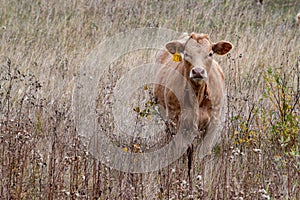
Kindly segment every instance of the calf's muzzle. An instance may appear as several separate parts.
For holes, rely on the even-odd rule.
[[[195,81],[199,81],[207,78],[207,73],[205,69],[201,67],[195,67],[191,69],[190,74],[190,78]]]

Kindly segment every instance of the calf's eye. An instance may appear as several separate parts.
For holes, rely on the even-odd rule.
[[[207,55],[210,57],[214,56],[213,55],[213,52],[211,52]]]

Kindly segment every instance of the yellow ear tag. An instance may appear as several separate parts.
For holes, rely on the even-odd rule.
[[[178,52],[176,47],[176,51],[173,55],[173,61],[176,62],[181,62],[182,60],[182,58],[180,54]]]

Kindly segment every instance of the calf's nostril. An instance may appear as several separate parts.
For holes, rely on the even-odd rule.
[[[196,74],[196,70],[192,69],[192,74]]]

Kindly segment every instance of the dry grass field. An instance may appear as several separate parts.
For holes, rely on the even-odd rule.
[[[300,199],[300,29],[295,23],[295,16],[300,10],[300,2],[295,0],[266,0],[263,5],[257,5],[255,1],[229,0],[202,0],[148,1],[130,0],[126,1],[102,0],[81,1],[61,0],[54,1],[34,0],[21,1],[13,0],[0,0],[0,173],[0,199],[175,199]],[[159,170],[145,173],[126,173],[106,166],[89,154],[87,144],[77,133],[73,103],[73,95],[78,77],[82,75],[80,69],[82,62],[97,45],[121,32],[147,27],[162,28],[182,32],[208,33],[212,41],[228,40],[236,47],[226,56],[215,57],[224,70],[227,90],[227,98],[225,122],[222,128],[222,142],[214,148],[213,154],[202,159],[194,157],[192,176],[192,182],[188,181],[186,156]],[[109,107],[111,101],[103,96],[126,70],[122,66],[135,66],[150,58],[157,52],[150,50],[141,52],[134,52],[113,62],[103,74],[117,75],[94,81],[100,90],[97,109]],[[112,110],[108,108],[104,115],[99,115],[99,124],[105,129],[109,129],[111,125],[109,121]],[[131,143],[125,138],[110,137],[125,151],[135,151],[121,145]],[[142,96],[136,95],[141,99],[150,97],[148,93]],[[145,112],[136,120],[145,120]]]

